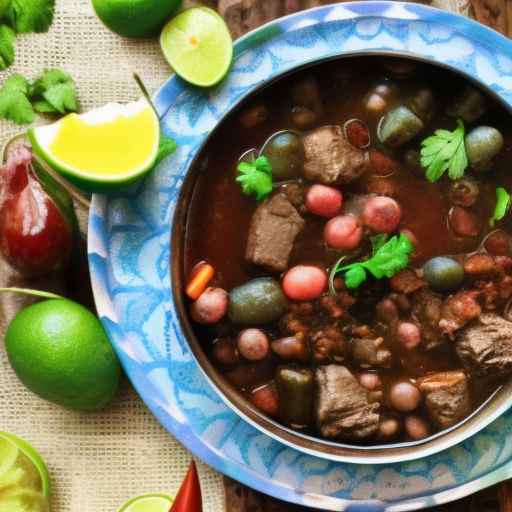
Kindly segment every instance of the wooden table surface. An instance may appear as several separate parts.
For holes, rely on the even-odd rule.
[[[224,16],[234,37],[238,37],[264,23],[278,17],[312,7],[335,2],[335,0],[220,0],[208,2]],[[512,38],[512,0],[425,0],[417,2],[468,15]],[[228,479],[225,479],[226,497],[226,512],[307,512],[312,510],[287,504],[260,494]],[[433,512],[512,512],[512,484],[504,483],[457,502],[429,509]]]

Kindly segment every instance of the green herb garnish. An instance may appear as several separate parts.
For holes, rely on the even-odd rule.
[[[48,31],[52,23],[54,14],[55,0],[10,0],[9,5],[6,10],[6,16],[9,23],[17,33],[24,33],[35,32],[40,33]]]
[[[463,122],[457,119],[457,128],[452,132],[442,129],[436,130],[433,135],[422,141],[421,146],[421,166],[426,169],[426,177],[430,182],[434,182],[440,179],[445,172],[448,171],[448,176],[453,180],[461,178],[468,165],[468,161],[464,141],[465,131]]]
[[[10,66],[14,62],[15,54],[14,46],[15,38],[15,33],[12,28],[4,24],[0,25],[0,70],[4,70]]]
[[[236,179],[242,188],[243,193],[247,195],[253,195],[259,201],[266,198],[273,191],[272,180],[272,167],[266,156],[261,156],[251,162],[240,162],[238,165],[237,170],[239,174]]]
[[[496,205],[492,216],[489,223],[492,228],[495,224],[495,222],[500,220],[504,218],[510,208],[511,204],[511,197],[504,187],[497,187],[496,190]]]
[[[342,260],[341,258],[333,268],[330,274],[331,283],[337,274],[344,273],[344,277],[346,286],[351,289],[358,288],[368,277],[368,272],[377,279],[390,278],[408,265],[410,255],[413,251],[413,246],[407,235],[401,234],[398,236],[393,236],[388,240],[386,235],[379,235],[371,239],[373,248],[372,257],[362,262],[358,262],[343,266],[341,266]]]
[[[161,131],[160,136],[159,147],[157,155],[156,164],[157,165],[165,159],[176,151],[177,145],[173,138],[165,136]]]
[[[28,81],[22,75],[16,74],[8,78],[0,91],[0,118],[12,121],[17,124],[27,124],[32,123],[35,119],[35,113],[28,96],[30,87]]]

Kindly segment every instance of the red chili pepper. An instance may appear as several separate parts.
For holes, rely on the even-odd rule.
[[[202,498],[201,489],[196,466],[194,461],[192,459],[189,469],[177,495],[169,512],[202,512]]]

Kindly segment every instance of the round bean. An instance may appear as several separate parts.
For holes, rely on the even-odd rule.
[[[232,340],[226,338],[222,338],[215,341],[213,345],[213,356],[216,361],[225,366],[233,366],[239,362],[239,359],[235,344]]]
[[[319,184],[315,184],[306,192],[305,206],[310,212],[316,215],[327,218],[331,218],[339,214],[342,206],[343,200],[341,192],[335,188]]]
[[[358,220],[355,216],[349,214],[345,215],[341,215],[333,218],[325,225],[324,232],[324,241],[331,247],[338,250],[354,250],[360,243],[362,238],[363,232]]]
[[[389,417],[382,418],[379,424],[378,437],[381,439],[386,440],[394,438],[401,430],[401,425],[398,419]]]
[[[269,354],[269,341],[267,335],[262,330],[254,328],[249,328],[240,332],[237,340],[238,352],[246,359],[252,361],[258,361],[263,359]]]
[[[406,432],[411,439],[416,440],[420,440],[426,438],[430,434],[430,430],[428,425],[425,420],[417,416],[411,416],[406,416],[404,424]]]
[[[324,291],[327,285],[327,273],[322,269],[312,265],[297,265],[287,271],[283,279],[283,290],[285,294],[290,300],[303,301],[313,300],[319,297]]]
[[[228,293],[221,288],[209,287],[202,293],[198,299],[191,304],[190,313],[193,320],[200,324],[206,325],[218,323],[223,318],[227,311],[228,307]]]
[[[374,391],[382,385],[379,375],[375,373],[366,372],[359,375],[359,381],[362,386],[371,391]]]
[[[372,197],[367,201],[363,211],[362,218],[364,224],[377,233],[391,233],[396,230],[401,219],[401,208],[395,200],[384,196],[375,196],[377,197]]]
[[[252,391],[250,399],[254,406],[258,408],[258,409],[272,417],[277,417],[279,413],[279,399],[276,386],[272,383],[260,387]]]
[[[508,256],[511,252],[511,238],[509,234],[502,230],[496,230],[489,234],[485,240],[484,245],[485,249],[491,254],[495,256]]]
[[[454,206],[449,213],[449,225],[455,234],[462,237],[476,237],[480,231],[480,224],[478,218],[471,212],[460,206]]]
[[[389,397],[391,405],[398,411],[403,412],[408,412],[412,411],[418,407],[421,401],[422,395],[418,388],[409,382],[397,382],[391,388]]]
[[[418,326],[411,322],[401,322],[397,328],[397,339],[405,348],[410,349],[417,347],[421,342],[421,332]]]

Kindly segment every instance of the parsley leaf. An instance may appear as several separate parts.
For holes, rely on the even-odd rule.
[[[17,33],[24,33],[35,32],[39,33],[48,31],[52,23],[54,14],[55,0],[11,0],[11,4],[7,11],[7,18],[11,25]]]
[[[413,246],[407,235],[401,234],[398,236],[394,236],[388,240],[386,235],[379,235],[372,238],[373,252],[371,258],[362,262],[358,262],[343,266],[340,266],[341,262],[340,260],[331,272],[331,276],[344,272],[345,285],[350,289],[358,288],[367,278],[369,273],[377,279],[390,278],[408,265],[410,255],[413,251]]]
[[[249,195],[254,195],[256,200],[260,201],[272,193],[272,167],[266,156],[260,156],[252,162],[240,162],[237,168],[239,175],[236,180],[240,185],[244,194]]]
[[[27,96],[29,89],[29,85],[26,79],[18,73],[8,78],[0,91],[0,118],[12,121],[18,124],[29,124],[35,120],[35,112]]]
[[[9,67],[14,61],[15,54],[14,50],[15,32],[11,28],[6,25],[0,25],[0,70],[3,70]]]
[[[511,204],[511,197],[504,187],[497,187],[496,190],[496,205],[492,216],[489,223],[492,228],[496,221],[502,220],[510,208]]]
[[[175,141],[171,138],[166,136],[161,132],[160,137],[159,147],[155,166],[162,162],[166,158],[175,152],[177,145]]]
[[[77,108],[76,92],[74,83],[71,77],[66,73],[59,69],[50,69],[45,71],[41,77],[34,83],[31,89],[31,98],[34,103],[34,107],[38,112],[45,113],[57,113],[64,114],[70,112],[76,112]]]
[[[465,131],[463,122],[457,119],[457,128],[452,132],[441,129],[435,131],[434,134],[423,140],[421,144],[421,164],[426,170],[427,179],[431,182],[438,181],[447,170],[449,176],[453,180],[460,178],[464,175],[464,172],[468,165],[468,161],[464,141]]]

